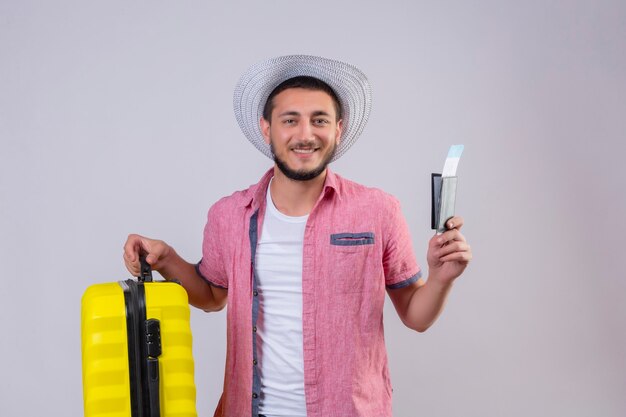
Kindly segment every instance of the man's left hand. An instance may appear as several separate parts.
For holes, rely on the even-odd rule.
[[[460,231],[463,225],[463,218],[456,216],[447,221],[446,225],[448,230],[441,234],[433,236],[429,242],[427,257],[429,268],[429,280],[434,279],[443,284],[449,284],[462,274],[472,258],[472,254],[471,249],[465,238]]]

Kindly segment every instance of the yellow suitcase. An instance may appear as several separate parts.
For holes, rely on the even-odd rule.
[[[144,262],[141,276],[137,281],[131,279],[114,283],[98,284],[88,287],[82,298],[81,320],[84,417],[197,417],[191,330],[189,321],[190,315],[187,294],[183,287],[173,282],[153,282],[149,266]]]

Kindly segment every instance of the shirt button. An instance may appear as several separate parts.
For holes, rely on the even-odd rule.
[[[256,399],[257,397],[258,399],[258,396],[255,392],[254,394],[253,392],[252,397]]]
[[[253,332],[257,332],[257,327],[255,326],[253,326]]]
[[[253,360],[253,365],[257,365],[257,363],[258,363],[256,359]]]
[[[258,292],[256,289],[253,293],[253,294],[255,297],[258,296]]]

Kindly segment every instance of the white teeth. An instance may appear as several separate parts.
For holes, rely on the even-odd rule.
[[[293,149],[294,152],[298,153],[307,154],[312,153],[316,150],[314,149]]]

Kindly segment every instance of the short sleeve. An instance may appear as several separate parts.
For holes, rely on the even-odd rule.
[[[223,252],[223,246],[224,236],[222,236],[220,224],[219,220],[221,216],[217,214],[216,206],[212,206],[207,215],[207,222],[204,229],[202,251],[202,258],[196,266],[197,273],[210,284],[224,289],[228,288],[228,280],[225,268]]]
[[[388,289],[395,289],[405,287],[417,281],[421,276],[421,270],[415,258],[410,235],[406,221],[401,211],[400,205],[397,199],[391,198],[388,214],[384,220],[386,223],[383,229],[385,238],[383,250],[383,265],[385,277],[385,284]]]

